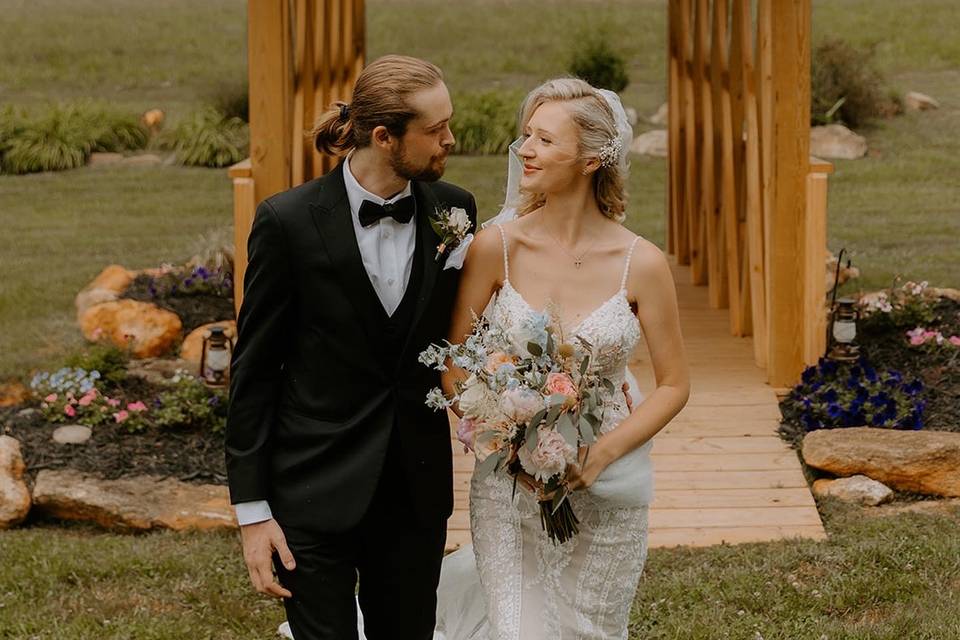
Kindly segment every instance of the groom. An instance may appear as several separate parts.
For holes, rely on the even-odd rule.
[[[350,105],[342,104],[325,114],[314,133],[318,150],[346,157],[327,175],[266,199],[258,207],[249,238],[249,257],[231,374],[230,406],[226,432],[226,458],[230,492],[240,522],[244,557],[255,589],[282,598],[295,640],[357,638],[355,585],[369,640],[432,639],[440,568],[453,501],[451,447],[447,417],[425,406],[426,391],[440,384],[437,372],[417,362],[420,351],[445,339],[459,278],[458,267],[466,246],[435,259],[440,241],[428,220],[438,209],[464,208],[475,227],[477,206],[470,192],[439,180],[455,141],[449,127],[453,107],[440,70],[429,62],[402,56],[386,56],[371,63],[358,78]]]

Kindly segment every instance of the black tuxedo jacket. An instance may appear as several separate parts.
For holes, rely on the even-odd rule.
[[[417,246],[422,267],[419,290],[407,292],[414,295],[411,327],[399,344],[389,345],[377,319],[386,316],[363,265],[351,219],[341,164],[329,174],[268,198],[258,206],[248,242],[248,265],[244,279],[244,296],[238,317],[238,334],[231,367],[230,404],[226,429],[226,463],[232,503],[266,499],[280,525],[322,532],[342,532],[357,524],[367,509],[378,482],[393,429],[400,446],[393,449],[412,497],[411,512],[425,525],[441,523],[452,511],[452,456],[447,416],[424,405],[428,390],[439,385],[439,373],[418,362],[419,352],[446,337],[460,271],[442,269],[445,258],[434,259],[439,240],[427,220],[438,207],[462,207],[476,222],[476,203],[469,192],[445,182],[411,184],[416,204]],[[394,353],[385,365],[384,353]]]

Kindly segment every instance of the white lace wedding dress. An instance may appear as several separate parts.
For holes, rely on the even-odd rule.
[[[551,542],[542,529],[537,501],[527,490],[518,488],[514,499],[512,479],[501,472],[471,482],[470,515],[473,543],[445,557],[441,571],[435,640],[625,640],[630,609],[647,555],[647,517],[654,487],[650,457],[651,441],[610,465],[587,491],[574,492],[569,499],[580,522],[579,533],[561,546]],[[606,402],[601,432],[614,430],[628,414],[621,387],[627,380],[636,404],[640,401],[639,387],[627,368],[627,360],[642,335],[639,322],[629,306],[625,288],[634,243],[626,259],[619,290],[571,330],[597,346],[603,354],[599,366],[617,390]],[[510,284],[506,236],[498,223],[504,243],[505,283],[485,311],[491,322],[505,328],[516,326],[535,311]]]

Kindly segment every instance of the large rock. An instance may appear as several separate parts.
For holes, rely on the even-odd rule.
[[[71,445],[77,445],[86,443],[92,436],[92,430],[89,426],[81,425],[64,425],[55,429],[52,435],[52,440],[58,444]]]
[[[669,113],[669,107],[668,103],[663,103],[658,109],[649,119],[650,122],[657,125],[665,125],[668,123]]]
[[[668,135],[666,130],[660,129],[656,129],[641,134],[635,138],[631,146],[630,151],[637,154],[654,156],[659,157],[666,157],[668,154]]]
[[[960,497],[960,433],[924,431],[904,431],[864,427],[816,430],[804,437],[802,448],[803,459],[810,466],[827,471],[838,476],[864,475],[898,490],[951,497]]]
[[[31,507],[31,498],[29,490],[23,478],[25,467],[20,450],[19,442],[10,436],[0,435],[0,530],[16,526],[25,519]]]
[[[77,294],[75,301],[78,321],[90,307],[107,302],[117,300],[133,281],[136,276],[136,272],[128,270],[119,265],[109,265],[99,275]]]
[[[216,326],[220,326],[225,328],[225,333],[231,340],[235,339],[236,333],[236,322],[232,320],[227,320],[204,325],[195,329],[185,338],[180,350],[180,358],[191,363],[193,369],[199,367],[201,356],[204,336],[209,329]]]
[[[940,103],[935,99],[923,93],[911,91],[906,94],[904,98],[904,105],[908,111],[918,111],[936,109],[940,108]]]
[[[96,305],[86,310],[80,318],[81,331],[86,339],[92,341],[108,339],[120,347],[125,347],[130,339],[133,355],[138,358],[155,357],[167,353],[180,338],[182,323],[176,314],[160,308],[153,304],[129,299],[123,299]]]
[[[0,383],[0,407],[14,407],[25,403],[30,398],[30,391],[22,384],[15,381],[4,383]]]
[[[160,529],[189,530],[231,529],[237,527],[227,487],[216,485],[196,485],[184,483],[174,479],[142,476],[110,480],[100,479],[71,470],[43,470],[38,473],[34,489],[34,505],[39,512],[58,519],[93,522],[107,529],[123,531]]]
[[[867,154],[867,143],[865,138],[853,132],[844,126],[836,124],[812,127],[810,131],[810,154],[822,158],[859,159]]]
[[[812,488],[814,495],[819,497],[828,496],[835,497],[843,501],[871,506],[875,506],[891,500],[894,494],[890,488],[883,484],[863,475],[857,475],[851,477],[835,479],[819,479],[814,482]]]

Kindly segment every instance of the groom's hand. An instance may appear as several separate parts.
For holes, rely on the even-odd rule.
[[[280,585],[274,577],[272,561],[273,552],[277,552],[285,568],[291,572],[295,567],[295,561],[288,547],[282,530],[274,519],[247,525],[241,527],[241,534],[244,557],[252,584],[259,593],[279,598],[292,598],[292,593]]]

